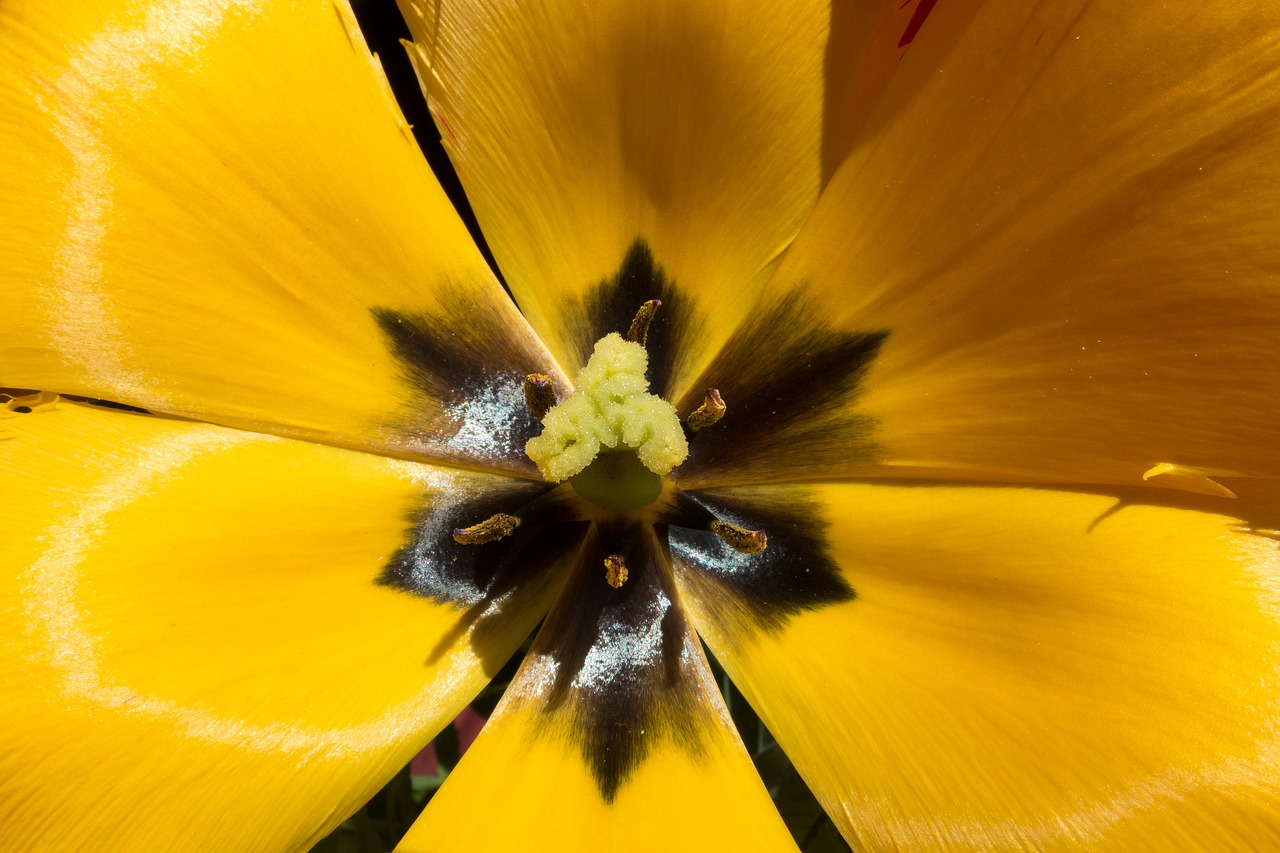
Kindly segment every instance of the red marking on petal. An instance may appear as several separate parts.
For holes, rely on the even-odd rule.
[[[903,47],[911,43],[924,23],[929,14],[936,4],[937,0],[921,0],[914,12],[898,44],[899,47]]]
[[[899,6],[899,10],[903,9],[904,8],[912,2],[914,1],[912,0],[904,0],[904,2]]]
[[[458,143],[458,138],[451,128],[448,123],[439,112],[432,110],[432,115],[449,136],[454,143]]]

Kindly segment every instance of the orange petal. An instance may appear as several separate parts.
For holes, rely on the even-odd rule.
[[[583,364],[594,341],[609,331],[624,331],[641,302],[658,297],[665,303],[654,330],[676,323],[679,342],[671,356],[672,394],[683,389],[699,368],[727,339],[810,211],[825,179],[843,156],[904,50],[898,43],[916,13],[896,0],[851,4],[815,0],[779,5],[759,0],[725,2],[496,3],[485,0],[445,4],[400,0],[416,39],[410,51],[442,136],[492,248],[521,307],[557,357],[571,372]]]
[[[703,638],[739,685],[855,850],[1259,850],[1273,847],[1280,830],[1280,560],[1274,539],[1280,508],[1277,490],[1233,501],[1185,495],[1187,508],[1138,502],[1152,493],[1134,490],[1117,497],[1033,489],[877,484],[749,488],[720,495],[776,514],[788,506],[806,517],[805,534],[825,541],[825,547],[802,554],[764,587],[749,582],[758,564],[737,554],[697,561],[675,549],[678,587]],[[852,591],[846,596],[798,597],[830,570]]]
[[[768,317],[777,299],[801,299],[837,334],[887,332],[887,339],[846,415],[866,418],[875,450],[772,471],[773,479],[879,474],[932,478],[1142,485],[1144,472],[1159,463],[1259,476],[1280,474],[1280,386],[1274,366],[1280,358],[1280,249],[1275,239],[1280,207],[1270,189],[1280,177],[1280,6],[1227,3],[1073,2],[986,6],[976,15],[939,3],[868,121],[869,131],[839,171],[754,312]]]

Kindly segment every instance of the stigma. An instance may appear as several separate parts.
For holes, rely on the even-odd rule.
[[[526,443],[526,453],[549,483],[568,480],[578,489],[577,476],[589,471],[597,459],[608,460],[605,465],[611,472],[629,472],[623,479],[658,480],[666,475],[688,457],[689,445],[674,406],[648,391],[648,354],[642,343],[627,340],[613,332],[598,341],[586,365],[575,378],[575,393],[551,408],[542,419],[543,432]],[[633,456],[639,465],[630,463]]]

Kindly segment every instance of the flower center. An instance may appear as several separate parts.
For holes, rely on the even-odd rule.
[[[542,419],[543,433],[527,441],[526,452],[549,483],[567,481],[584,500],[611,509],[635,509],[656,501],[662,489],[661,478],[686,459],[689,447],[673,405],[650,393],[647,379],[648,355],[643,345],[613,332],[598,341],[586,366],[576,375],[574,395],[553,406]]]
[[[523,391],[529,412],[543,423],[543,433],[526,441],[525,452],[549,483],[567,482],[580,499],[605,513],[584,513],[596,522],[607,554],[603,560],[607,585],[619,589],[630,576],[625,556],[645,529],[658,522],[709,530],[740,554],[757,554],[768,546],[765,530],[749,530],[724,521],[678,493],[663,507],[645,510],[661,501],[665,476],[688,458],[690,437],[721,420],[727,408],[717,389],[709,389],[702,404],[682,422],[672,404],[649,392],[647,339],[649,326],[661,301],[651,300],[642,305],[625,337],[613,332],[597,341],[587,363],[575,378],[573,395],[559,402],[549,376],[536,372],[525,376]],[[453,539],[460,544],[482,546],[511,537],[523,524],[540,519],[556,506],[556,499],[544,497],[529,502],[513,514],[501,512],[470,526],[453,530]]]

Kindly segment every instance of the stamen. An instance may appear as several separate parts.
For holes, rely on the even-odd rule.
[[[512,534],[520,524],[520,519],[515,516],[504,513],[498,513],[479,523],[465,528],[454,529],[452,536],[455,541],[463,545],[483,544],[500,540]]]
[[[604,564],[606,571],[606,580],[609,585],[616,589],[621,587],[626,581],[628,577],[628,569],[622,556],[618,554],[611,554],[604,559]]]
[[[642,346],[646,345],[649,328],[657,310],[662,304],[660,300],[654,299],[643,303],[634,318],[625,339],[630,342],[638,343]]]
[[[556,404],[556,393],[551,379],[548,375],[540,373],[533,373],[526,376],[523,383],[523,388],[526,405],[531,415],[537,420],[541,420]]]
[[[763,551],[767,545],[767,535],[763,529],[754,531],[739,527],[718,519],[711,522],[709,526],[722,540],[736,551],[746,554],[753,554]]]
[[[685,424],[690,431],[695,433],[717,423],[724,415],[727,408],[717,388],[710,388],[706,393],[703,403],[686,419]]]

